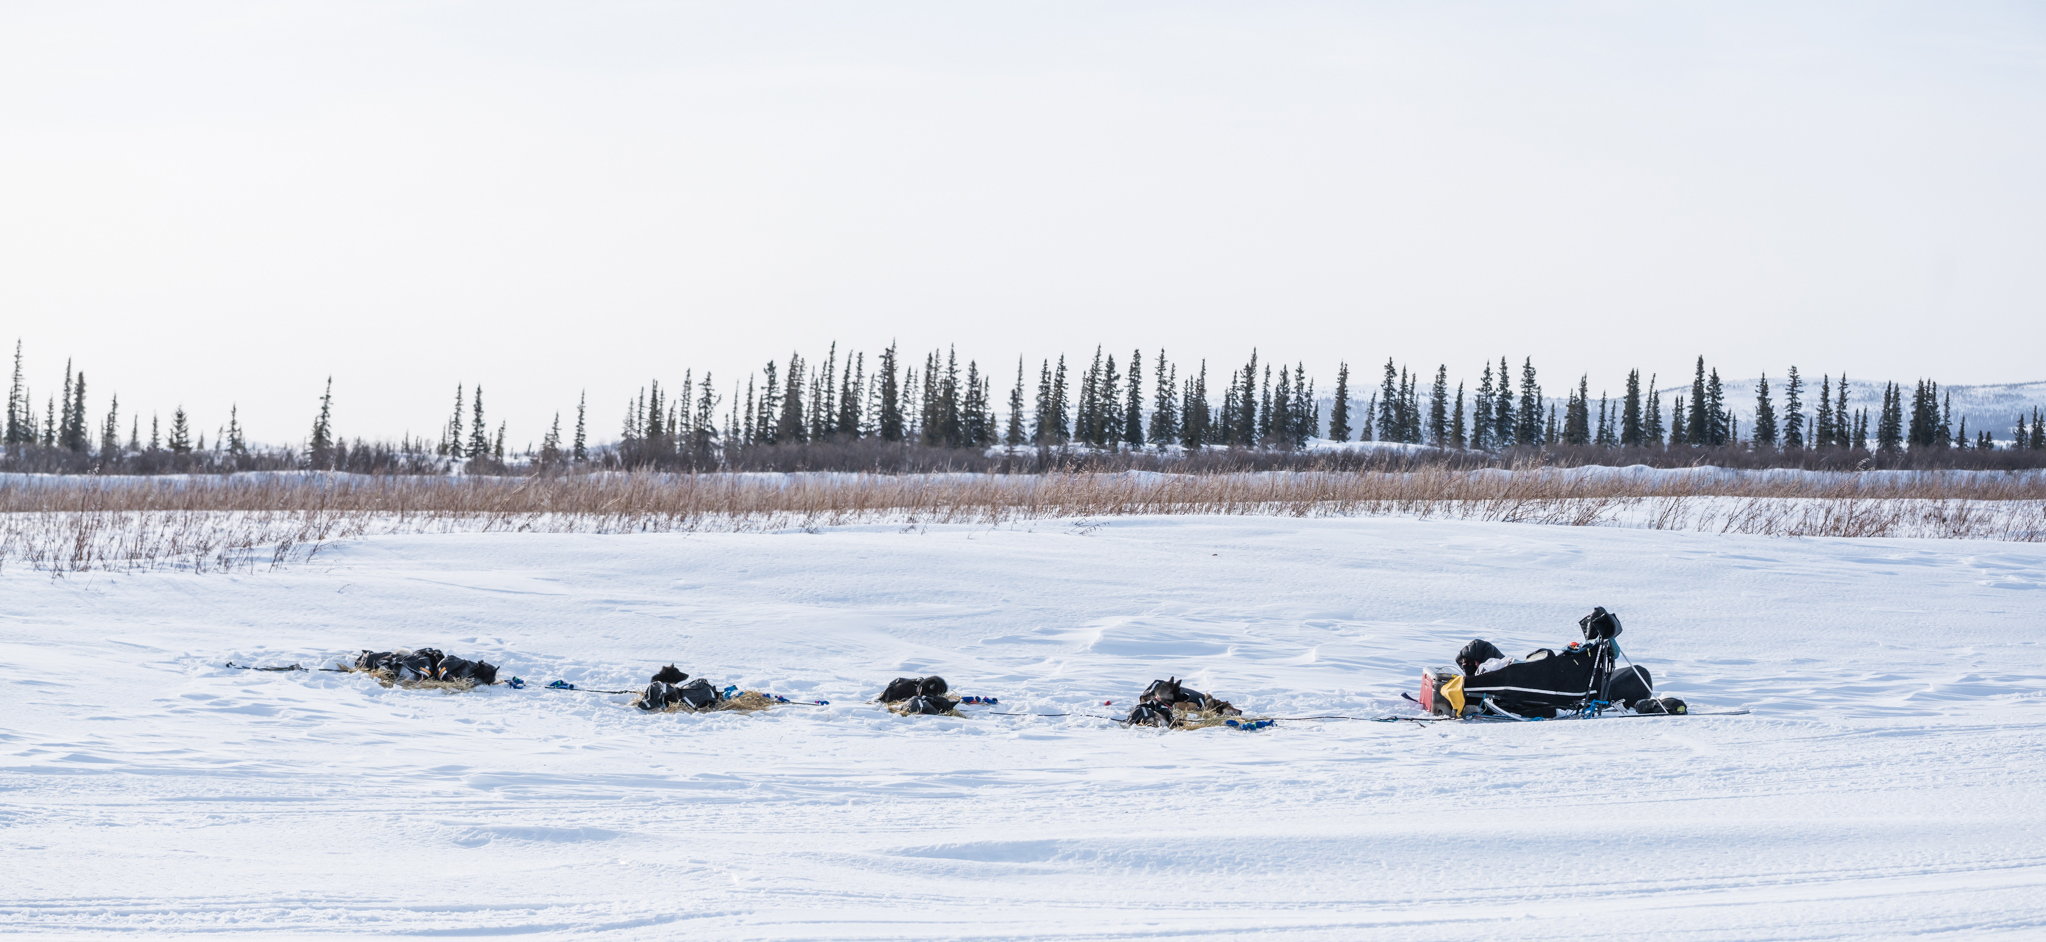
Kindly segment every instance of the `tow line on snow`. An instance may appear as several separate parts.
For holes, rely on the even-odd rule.
[[[1278,723],[1330,720],[1377,722],[1438,722],[1466,719],[1461,717],[1425,716],[1399,716],[1361,717],[1342,715],[1316,715],[1300,717],[1281,717],[1243,723],[1241,729],[1257,729]],[[1728,716],[1749,715],[1751,711],[1743,710],[1694,712],[1682,714],[1624,714],[1559,717],[1571,720],[1687,716]],[[230,661],[225,663],[226,668],[270,672],[312,671],[346,673],[353,672],[344,668],[307,668],[297,664],[268,667],[236,664]],[[1123,720],[1110,716],[1082,713],[1042,713],[990,711],[981,715],[998,716],[1020,716],[1046,718],[1079,717],[1100,719],[1121,724]],[[618,695],[638,693],[638,690],[609,690],[581,687],[562,680],[556,680],[538,689]],[[1500,714],[1475,716],[1467,719],[1483,721],[1540,722],[1546,718],[1520,716],[1497,708],[1487,700],[1486,706]],[[815,706],[828,706],[830,702],[823,700],[796,700],[774,694],[765,694],[779,704]],[[503,685],[513,689],[526,689],[530,684],[515,675]],[[998,702],[993,698],[974,698],[965,700],[991,703]],[[1415,698],[1403,692],[1402,696],[1410,700]]]
[[[310,669],[297,664],[287,666],[271,667],[238,665],[230,661],[225,664],[226,668],[272,672],[307,671],[332,672],[350,672],[344,669],[334,668],[326,668]]]

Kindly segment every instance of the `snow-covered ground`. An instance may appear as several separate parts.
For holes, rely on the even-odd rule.
[[[768,534],[386,536],[334,545],[313,566],[252,575],[0,573],[0,932],[193,936],[586,934],[731,939],[1584,939],[2040,938],[2046,925],[2046,545],[1954,541],[1788,539],[1399,518],[1289,519],[1173,517],[996,529],[878,527]],[[935,672],[1011,711],[1118,713],[1148,680],[1174,673],[1264,716],[1402,714],[1416,674],[1476,636],[1518,653],[1571,640],[1578,615],[1598,603],[1623,615],[1627,651],[1697,710],[1751,708],[1753,715],[1517,724],[1296,722],[1257,732],[1125,730],[1093,717],[895,718],[862,701],[893,675]],[[495,688],[459,695],[384,689],[355,674],[235,672],[222,662],[326,664],[359,648],[419,645],[485,657],[526,679],[624,689],[667,662],[718,681],[833,702],[750,715],[639,715],[620,696]]]

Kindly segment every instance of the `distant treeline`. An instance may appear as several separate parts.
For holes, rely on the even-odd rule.
[[[947,350],[905,365],[892,345],[869,367],[864,353],[829,351],[819,364],[795,354],[721,390],[710,374],[687,371],[679,388],[650,382],[627,403],[617,437],[593,441],[585,395],[566,433],[559,412],[536,444],[507,450],[508,423],[487,420],[482,388],[457,385],[451,415],[435,440],[345,438],[335,433],[331,379],[302,443],[252,448],[233,408],[209,440],[180,405],[165,423],[154,413],[145,439],[138,414],[124,415],[117,395],[109,397],[104,413],[89,412],[86,375],[66,362],[61,389],[36,410],[18,341],[6,413],[3,470],[54,473],[189,473],[305,469],[391,474],[542,473],[581,469],[933,471],[1033,472],[1086,469],[1230,470],[1546,464],[1838,468],[2046,467],[2046,414],[2018,415],[2005,440],[1958,415],[1936,381],[1886,385],[1879,404],[1850,403],[1846,376],[1823,375],[1816,391],[1794,366],[1782,378],[1780,405],[1766,374],[1757,385],[1752,418],[1744,428],[1726,400],[1718,372],[1699,358],[1688,390],[1662,390],[1633,370],[1619,398],[1591,397],[1587,374],[1556,404],[1545,395],[1530,357],[1515,371],[1507,359],[1484,365],[1473,388],[1440,365],[1424,390],[1421,376],[1387,359],[1379,382],[1357,394],[1346,363],[1338,368],[1325,417],[1317,382],[1301,365],[1262,363],[1256,353],[1212,382],[1206,360],[1184,371],[1161,350],[1150,362],[1137,350],[1122,362],[1098,349],[1084,370],[1070,370],[1064,358],[1043,361],[1033,382],[1020,358],[1013,387],[998,402],[989,372]],[[1339,448],[1333,442],[1386,441],[1423,448]]]

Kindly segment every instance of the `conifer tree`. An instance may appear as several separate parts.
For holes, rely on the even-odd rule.
[[[1017,379],[1008,401],[1008,413],[1004,439],[1004,444],[1012,449],[1022,446],[1025,442],[1022,414],[1025,406],[1024,371],[1024,359],[1019,355]]]
[[[1711,370],[1707,385],[1707,420],[1709,424],[1707,442],[1711,446],[1726,446],[1735,440],[1734,426],[1725,404],[1723,387],[1715,367]]]
[[[1176,379],[1176,366],[1168,368],[1165,352],[1161,346],[1153,371],[1155,393],[1150,421],[1149,436],[1151,443],[1161,446],[1177,444],[1182,439],[1179,419],[1182,409]]]
[[[1669,425],[1669,442],[1672,447],[1679,445],[1688,445],[1691,440],[1687,424],[1685,409],[1684,396],[1674,396]]]
[[[785,388],[782,393],[779,414],[776,419],[775,432],[775,443],[799,443],[805,441],[807,430],[804,400],[804,365],[800,355],[792,352],[786,373]]]
[[[1121,437],[1124,443],[1134,449],[1142,449],[1146,441],[1143,418],[1143,399],[1141,387],[1142,358],[1140,350],[1133,350],[1128,362],[1127,394],[1122,417],[1123,425]]]
[[[1476,450],[1484,450],[1488,448],[1491,438],[1493,383],[1491,366],[1488,360],[1481,374],[1480,382],[1474,396],[1472,407],[1472,421],[1469,438],[1469,447]]]
[[[1273,404],[1274,392],[1272,380],[1272,369],[1268,363],[1264,371],[1262,384],[1258,400],[1260,407],[1258,414],[1258,420],[1254,427],[1250,444],[1263,444],[1271,441],[1274,431],[1273,423],[1274,413]],[[1281,383],[1284,384],[1284,371],[1280,370]]]
[[[1588,374],[1583,374],[1577,389],[1569,394],[1561,440],[1566,445],[1583,446],[1591,444],[1592,432],[1588,401]]]
[[[463,429],[463,411],[467,404],[463,384],[458,384],[452,416],[443,433],[443,438],[439,448],[439,454],[453,458],[461,458],[464,454]]]
[[[1837,423],[1833,407],[1830,374],[1822,374],[1822,385],[1818,400],[1817,412],[1814,420],[1812,445],[1816,448],[1831,448],[1837,445],[1841,437],[1836,428]]]
[[[1257,352],[1254,348],[1250,361],[1244,369],[1237,399],[1237,407],[1230,442],[1234,445],[1247,446],[1255,444],[1258,436],[1258,387]]]
[[[561,457],[561,421],[560,412],[555,412],[550,429],[543,438],[539,457],[543,464],[551,465],[558,463]]]
[[[1403,439],[1400,406],[1403,381],[1395,367],[1393,359],[1389,357],[1385,365],[1378,400],[1377,426],[1387,441]]]
[[[308,456],[311,469],[324,470],[330,467],[334,442],[331,430],[331,377],[329,377],[321,401],[321,407],[310,434],[308,444]],[[181,406],[175,421],[171,446],[175,451],[179,444],[179,426],[183,423]],[[153,425],[151,448],[156,449],[156,433]]]
[[[1904,419],[1900,390],[1894,382],[1885,385],[1877,435],[1878,449],[1883,452],[1895,452],[1902,446],[1905,436]]]
[[[1644,431],[1642,409],[1642,392],[1637,368],[1629,371],[1621,412],[1618,444],[1623,447],[1641,447],[1644,443]]]
[[[1857,410],[1856,417],[1853,428],[1853,436],[1852,447],[1862,450],[1866,450],[1868,446],[1867,409]],[[1847,442],[1842,445],[1846,447]]]
[[[1530,446],[1543,444],[1545,440],[1541,425],[1543,416],[1541,391],[1536,381],[1536,372],[1530,357],[1525,359],[1522,370],[1518,421],[1515,430],[1515,440],[1518,445]]]
[[[1784,447],[1791,450],[1801,450],[1805,444],[1801,377],[1796,366],[1789,369],[1785,385],[1785,410],[1782,423],[1782,439]]]
[[[586,390],[579,394],[579,398],[571,458],[577,462],[583,462],[588,460],[586,429],[586,396]]]
[[[170,450],[177,454],[188,454],[192,452],[193,446],[188,418],[181,404],[175,409],[169,441]],[[326,407],[323,400],[323,412]]]
[[[1641,429],[1641,443],[1644,447],[1655,448],[1663,448],[1665,427],[1663,422],[1660,395],[1656,387],[1657,374],[1651,374],[1649,388],[1643,402],[1645,412]]]
[[[1339,366],[1329,420],[1328,439],[1339,442],[1348,441],[1351,431],[1349,419],[1348,392],[1348,368],[1346,362],[1341,362]]]
[[[1842,448],[1850,447],[1849,434],[1850,430],[1848,420],[1849,413],[1848,404],[1849,383],[1847,375],[1843,370],[1842,377],[1835,389],[1834,411],[1836,427],[1837,445]],[[1865,443],[1858,447],[1865,447]]]
[[[1594,443],[1597,447],[1608,449],[1616,447],[1618,443],[1617,434],[1614,428],[1608,398],[1602,390],[1600,409]]]
[[[1462,449],[1467,447],[1467,440],[1465,416],[1465,392],[1463,383],[1459,381],[1454,407],[1451,437],[1451,443],[1455,448]]]
[[[479,383],[472,391],[472,406],[470,422],[470,440],[468,446],[468,454],[472,457],[488,458],[492,453],[492,438],[487,428]]]
[[[1559,431],[1556,406],[1549,405],[1546,424],[1540,444],[1552,444],[1557,440]]]
[[[161,450],[161,444],[159,415],[152,413],[152,433],[146,449],[153,454]]]
[[[69,450],[71,437],[73,404],[74,398],[74,382],[71,370],[72,362],[67,359],[59,402],[61,410],[54,423],[55,433],[54,446]]]
[[[1042,360],[1033,421],[1032,442],[1041,447],[1048,447],[1055,443],[1056,437],[1051,428],[1052,386],[1052,377],[1050,359]]]
[[[118,394],[111,396],[109,410],[101,428],[100,445],[101,461],[102,467],[110,467],[120,460],[120,445],[118,437],[118,415],[119,409]]]
[[[1213,433],[1213,415],[1207,389],[1206,364],[1204,359],[1200,362],[1199,373],[1186,385],[1180,431],[1182,442],[1186,448],[1197,451],[1216,440]]]
[[[891,342],[890,346],[881,354],[877,366],[876,384],[878,388],[878,399],[876,413],[876,424],[878,435],[885,442],[901,442],[905,440],[904,426],[897,375],[898,367],[898,356],[896,344]]]
[[[4,431],[4,445],[11,446],[26,444],[32,441],[27,428],[32,425],[32,409],[29,404],[23,376],[23,344],[18,338],[8,399]]]
[[[1778,428],[1775,412],[1770,396],[1770,388],[1765,372],[1759,379],[1757,390],[1757,399],[1754,429],[1752,437],[1756,446],[1773,446],[1777,444],[1778,436]]]
[[[54,448],[56,443],[55,434],[57,423],[54,399],[46,399],[46,417],[42,427],[42,447],[47,448]]]
[[[1496,378],[1492,441],[1496,448],[1510,447],[1517,442],[1517,426],[1508,360],[1502,356]]]
[[[1706,375],[1703,357],[1699,355],[1690,397],[1690,410],[1686,417],[1687,443],[1696,446],[1706,446],[1712,444],[1714,416],[1711,412],[1706,385]]]
[[[1965,447],[1965,434],[1956,435],[1953,429],[1951,402],[1951,390],[1944,392],[1944,397],[1941,409],[1940,422],[1934,447],[1945,448],[1960,442]],[[1962,423],[1964,428],[1965,422],[1964,416]]]
[[[1445,447],[1449,442],[1449,432],[1447,411],[1448,403],[1448,390],[1446,364],[1440,364],[1431,389],[1431,402],[1428,423],[1428,436],[1430,444],[1438,448]]]

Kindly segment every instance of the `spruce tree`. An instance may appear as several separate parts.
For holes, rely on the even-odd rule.
[[[1123,427],[1121,436],[1123,443],[1133,449],[1141,450],[1145,444],[1142,385],[1141,350],[1133,350],[1128,362],[1127,393],[1122,419]]]
[[[1674,396],[1669,425],[1669,442],[1672,447],[1680,445],[1688,445],[1691,441],[1687,425],[1684,396]]]
[[[75,453],[84,453],[88,448],[86,397],[86,378],[81,370],[77,375],[73,395],[71,427],[64,447]]]
[[[1258,387],[1257,352],[1254,348],[1250,361],[1245,367],[1238,397],[1234,428],[1231,437],[1231,444],[1243,446],[1255,445],[1258,435]]]
[[[30,440],[26,430],[33,422],[23,375],[23,344],[18,338],[8,400],[4,432],[4,445],[11,446],[26,444]]]
[[[1451,437],[1451,443],[1455,448],[1462,449],[1467,447],[1467,440],[1465,416],[1465,392],[1463,383],[1459,381],[1454,407]]]
[[[904,425],[897,374],[899,365],[899,357],[896,344],[891,342],[890,346],[881,354],[877,369],[878,400],[876,414],[876,424],[879,437],[886,442],[902,442],[905,438]]]
[[[1849,411],[1848,405],[1849,383],[1847,375],[1843,370],[1842,377],[1835,389],[1835,400],[1834,407],[1837,441],[1838,446],[1844,448],[1850,447],[1849,435],[1850,429],[1848,421]],[[1864,442],[1856,447],[1866,447]]]
[[[1582,374],[1578,388],[1569,394],[1561,437],[1563,444],[1575,446],[1585,446],[1591,444],[1592,432],[1588,401],[1588,374]]]
[[[1757,389],[1757,399],[1754,429],[1752,437],[1755,445],[1774,447],[1778,442],[1778,427],[1766,373],[1759,378]]]
[[[111,467],[120,459],[120,445],[118,437],[118,394],[111,396],[109,409],[101,429],[100,443],[101,463],[103,467]]]
[[[1490,432],[1491,426],[1493,387],[1492,369],[1488,360],[1482,372],[1479,386],[1475,392],[1472,408],[1472,421],[1469,438],[1469,447],[1476,450],[1484,450],[1488,448],[1491,438]]]
[[[1644,434],[1642,408],[1642,392],[1637,368],[1629,371],[1621,412],[1618,445],[1630,448],[1643,446]]]
[[[1901,392],[1894,382],[1885,386],[1877,435],[1878,449],[1885,453],[1897,451],[1904,442],[1905,432]]]
[[[1204,358],[1200,364],[1199,372],[1185,387],[1184,402],[1180,431],[1182,443],[1190,450],[1197,451],[1209,444],[1214,443],[1212,406],[1208,397],[1206,365]]]
[[[1180,439],[1179,417],[1181,410],[1176,382],[1176,368],[1168,369],[1165,352],[1161,346],[1153,371],[1155,393],[1150,421],[1149,436],[1151,443],[1161,446],[1176,444]]]
[[[193,450],[190,427],[187,415],[181,404],[175,410],[169,442],[170,451],[177,454],[190,454]]]
[[[551,465],[558,463],[561,457],[561,421],[560,412],[555,412],[550,430],[543,437],[540,455],[540,459],[544,464]]]
[[[226,432],[227,438],[226,449],[229,455],[239,458],[247,455],[247,448],[243,429],[239,426],[238,417],[238,404],[233,404],[231,408],[230,419]],[[131,448],[135,447],[131,439]]]
[[[1391,357],[1385,363],[1381,387],[1378,396],[1377,427],[1386,440],[1398,440],[1403,438],[1401,431],[1400,401],[1403,383]]]
[[[481,394],[480,384],[472,389],[472,406],[470,422],[470,438],[468,446],[468,454],[472,457],[489,457],[492,452],[492,440],[487,428]]]
[[[309,438],[308,457],[314,470],[326,470],[330,465],[333,440],[331,429],[331,377],[328,377],[321,401],[321,407]],[[174,424],[172,448],[177,449],[179,432]],[[180,426],[183,422],[181,407],[176,421]],[[156,435],[153,428],[151,448],[155,448]],[[480,387],[478,387],[479,405],[480,409]],[[477,417],[480,422],[480,410]]]
[[[1514,399],[1508,361],[1502,356],[1496,378],[1492,441],[1495,448],[1511,447],[1517,441]]]
[[[1515,442],[1524,446],[1540,445],[1545,441],[1542,426],[1543,413],[1541,392],[1536,380],[1536,372],[1529,356],[1522,367],[1518,419],[1515,430]]]
[[[1428,435],[1430,443],[1438,448],[1445,447],[1449,441],[1449,432],[1447,412],[1448,396],[1446,364],[1440,364],[1431,389],[1431,403],[1428,422]]]
[[[1696,446],[1705,446],[1713,444],[1711,426],[1715,417],[1711,412],[1706,385],[1706,373],[1703,357],[1699,355],[1690,397],[1690,410],[1686,417],[1687,443]]]
[[[583,462],[588,460],[586,429],[586,390],[579,393],[579,398],[572,451],[572,459],[577,462]]]
[[[1831,389],[1830,374],[1822,374],[1822,387],[1819,395],[1816,415],[1814,420],[1812,445],[1816,448],[1834,448],[1841,437],[1837,431]]]
[[[1024,369],[1024,359],[1019,355],[1017,379],[1008,401],[1008,413],[1004,439],[1004,444],[1012,449],[1026,444],[1022,415],[1025,406]]]
[[[1327,434],[1329,439],[1339,442],[1348,441],[1351,431],[1349,418],[1348,395],[1348,368],[1346,362],[1341,362],[1339,366],[1331,409]]]
[[[1613,418],[1608,396],[1602,390],[1601,401],[1593,444],[1602,449],[1610,449],[1617,446],[1617,435],[1613,426]]]
[[[1710,373],[1707,385],[1707,420],[1709,424],[1707,443],[1715,447],[1730,445],[1735,437],[1734,426],[1725,403],[1723,387],[1715,367]]]
[[[1067,367],[1061,354],[1052,372],[1049,390],[1049,403],[1046,410],[1047,431],[1050,435],[1049,443],[1055,445],[1065,445],[1071,438],[1069,419]]]
[[[1643,402],[1645,409],[1641,431],[1641,443],[1644,447],[1655,448],[1663,448],[1665,427],[1663,422],[1660,395],[1656,387],[1657,374],[1651,374],[1649,388]]]
[[[147,446],[149,452],[154,453],[161,450],[161,441],[159,415],[152,413],[152,433]]]
[[[1951,402],[1951,390],[1944,393],[1941,409],[1940,422],[1934,447],[1945,448],[1957,443],[1965,445],[1966,434],[1955,435],[1953,424]],[[1965,427],[1965,416],[1961,423]]]
[[[776,443],[800,443],[805,441],[807,432],[804,397],[804,364],[799,354],[792,352],[786,372],[785,385],[781,398],[779,414],[776,419],[775,437]]]
[[[1805,443],[1801,377],[1796,366],[1791,366],[1788,372],[1785,388],[1786,397],[1784,414],[1782,424],[1782,439],[1784,447],[1791,450],[1803,449]]]
[[[453,458],[463,458],[463,412],[466,406],[465,386],[458,384],[452,416],[443,431],[443,435],[438,454]]]

